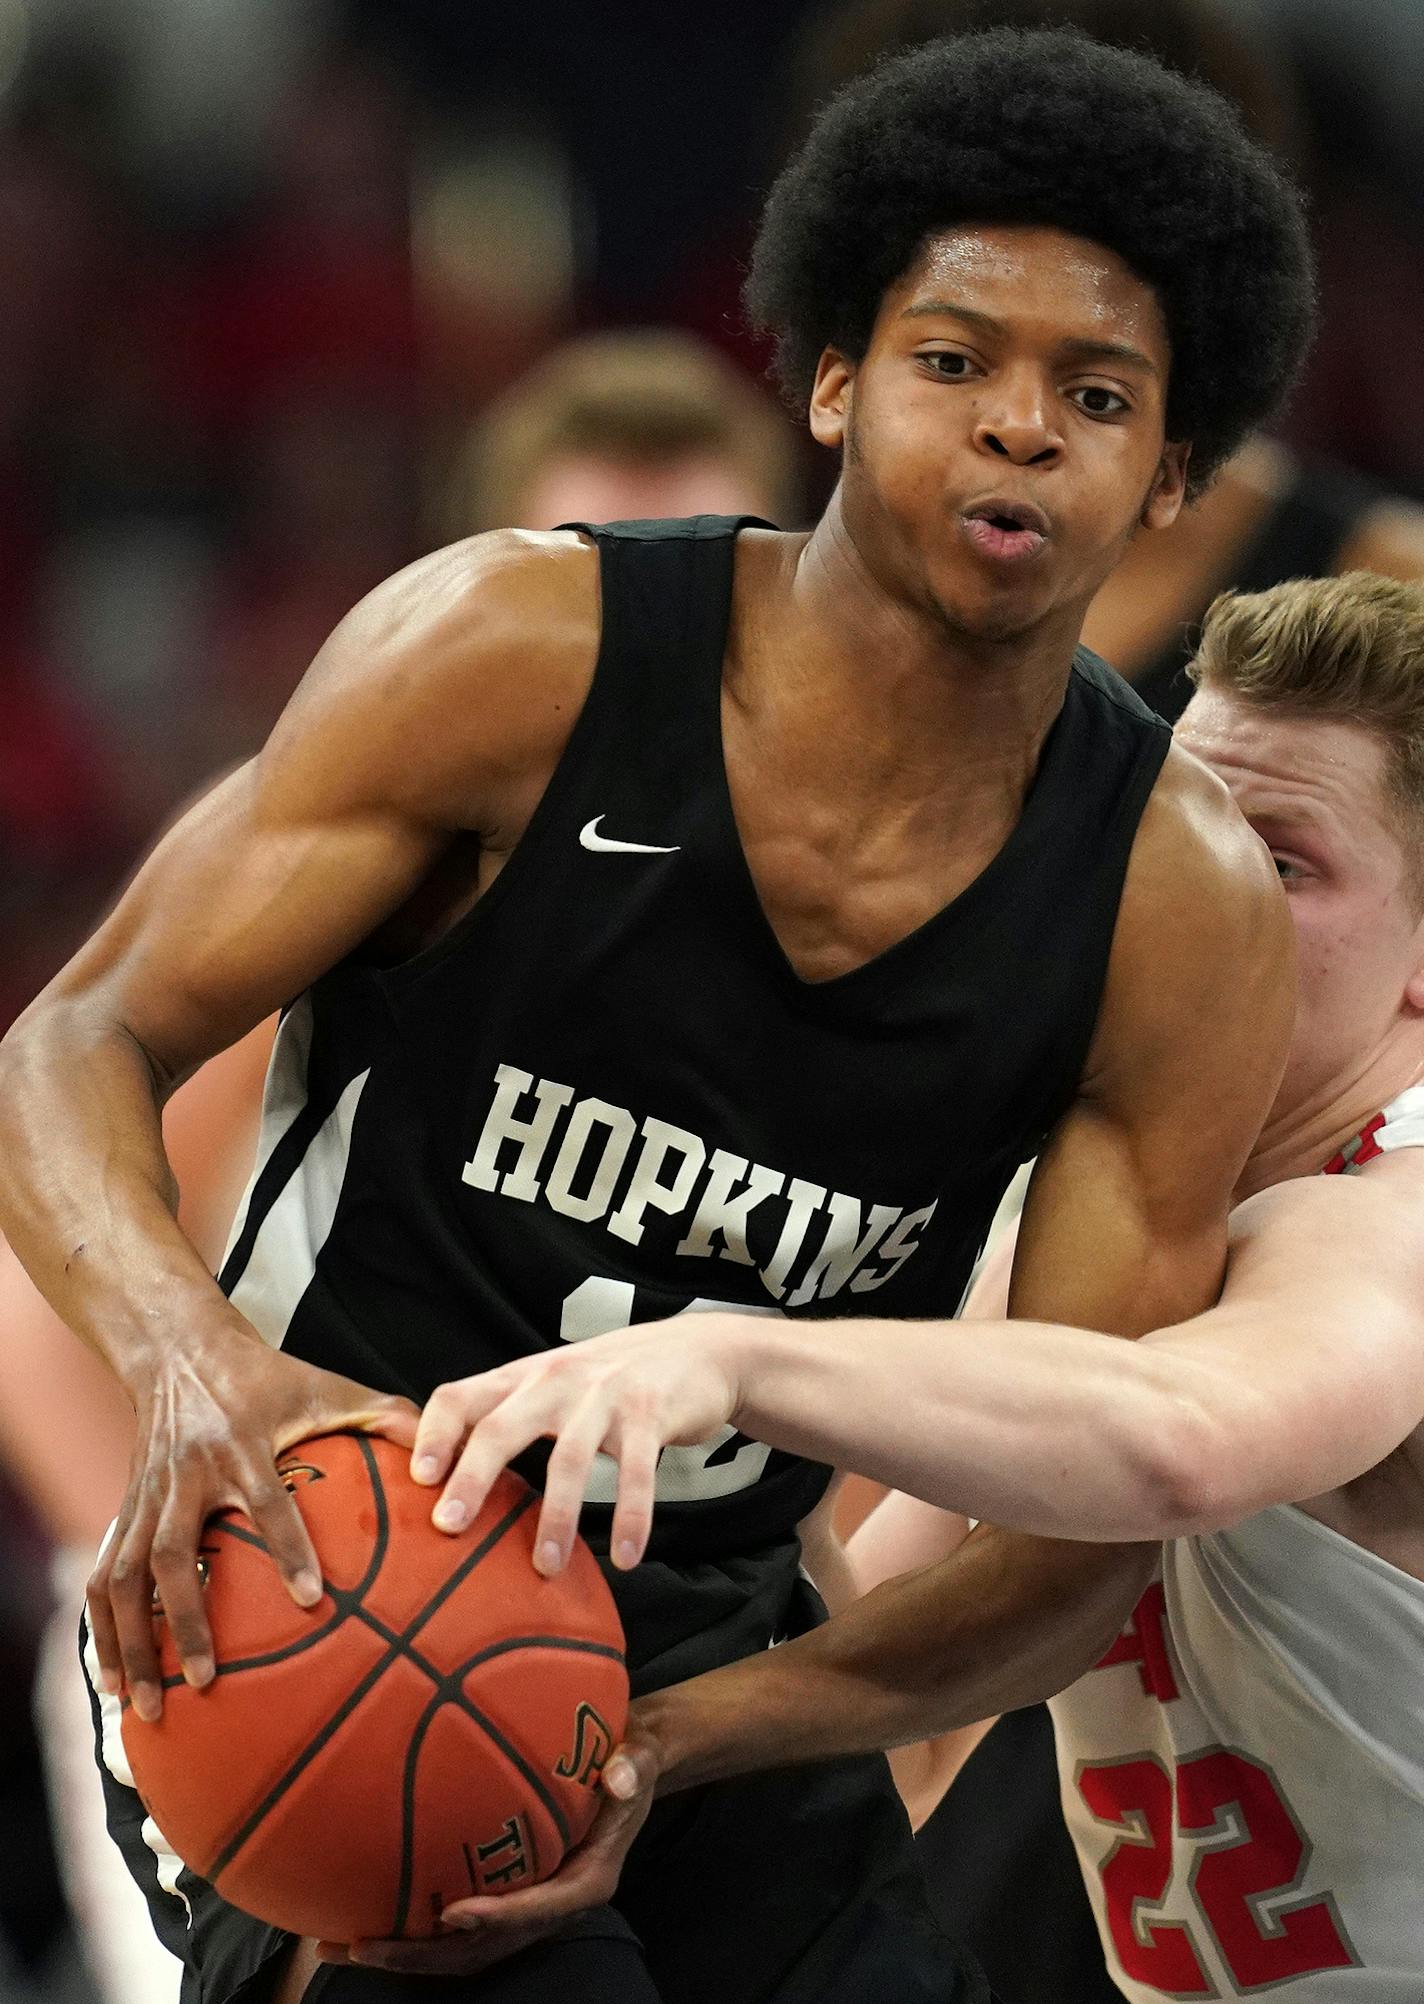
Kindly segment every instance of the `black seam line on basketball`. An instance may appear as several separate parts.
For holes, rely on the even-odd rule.
[[[624,1664],[624,1652],[611,1646],[591,1641],[554,1635],[531,1634],[516,1637],[491,1645],[454,1674],[465,1675],[472,1668],[492,1658],[525,1648],[540,1647],[598,1656]],[[368,1609],[363,1607],[353,1610],[354,1616],[388,1642],[399,1643],[402,1637]],[[404,1652],[410,1661],[429,1675],[435,1683],[447,1683],[450,1677],[412,1647],[407,1647]]]
[[[575,1638],[537,1634],[512,1638],[489,1646],[464,1663],[451,1676],[461,1678],[485,1662],[505,1654],[528,1648],[542,1647],[566,1652],[593,1655],[623,1664],[625,1660],[623,1652],[611,1646]]]
[[[383,1640],[397,1648],[402,1656],[431,1680],[436,1687],[449,1687],[454,1676],[466,1674],[468,1670],[493,1657],[531,1647],[543,1647],[601,1657],[624,1664],[624,1653],[610,1646],[573,1638],[539,1635],[516,1637],[491,1646],[456,1673],[445,1672],[367,1608],[358,1607],[352,1610],[352,1617],[366,1626]],[[452,1702],[461,1703],[463,1698],[456,1689],[448,1692]]]
[[[365,1574],[353,1589],[341,1589],[323,1577],[323,1589],[335,1605],[335,1613],[318,1628],[275,1651],[216,1664],[215,1676],[224,1676],[287,1660],[314,1646],[341,1625],[353,1613],[360,1612],[358,1601],[369,1589],[383,1565],[389,1540],[389,1517],[384,1491],[369,1443],[363,1436],[354,1436],[366,1462],[376,1513],[376,1527],[371,1556]],[[205,1527],[205,1534],[225,1535],[270,1555],[268,1544],[256,1532],[220,1518]],[[180,1673],[161,1679],[162,1690],[174,1689],[187,1682]]]
[[[409,1740],[402,1780],[402,1808],[401,1865],[392,1930],[393,1937],[402,1936],[408,1919],[411,1894],[415,1779],[422,1744],[439,1713],[452,1702],[492,1740],[537,1796],[557,1828],[563,1848],[569,1847],[571,1832],[559,1804],[534,1767],[492,1721],[459,1690],[459,1681],[483,1658],[479,1654],[453,1672],[432,1695]]]
[[[213,1884],[286,1791],[336,1733],[382,1675],[405,1653],[403,1647],[393,1645],[371,1669],[263,1798],[203,1875]],[[538,1499],[537,1492],[530,1491],[513,1506],[448,1577],[400,1639],[402,1646],[426,1622],[518,1520]]]
[[[394,1632],[363,1607],[354,1611],[356,1617],[399,1650],[401,1655],[430,1679],[435,1688],[435,1698],[453,1705],[479,1727],[488,1725],[484,1716],[462,1690],[462,1681],[471,1671],[494,1658],[534,1646],[594,1656],[624,1665],[624,1653],[610,1646],[572,1638],[538,1635],[511,1638],[483,1650],[447,1674]],[[403,1908],[398,1901],[398,1920],[401,1927],[408,1912],[408,1889]],[[537,1855],[537,1848],[531,1831],[530,1842]],[[403,1820],[403,1846],[406,1840]]]

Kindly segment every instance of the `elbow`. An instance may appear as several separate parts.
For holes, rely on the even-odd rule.
[[[1243,1476],[1250,1470],[1242,1443],[1229,1441],[1205,1405],[1197,1398],[1176,1394],[1153,1404],[1150,1425],[1135,1438],[1130,1447],[1132,1509],[1136,1521],[1123,1525],[1121,1535],[1163,1541],[1211,1530],[1238,1521],[1256,1506],[1243,1487]]]
[[[12,1023],[0,1040],[0,1113],[12,1107],[30,1071],[32,1049],[37,1023],[37,1003],[31,1003],[28,1009]]]
[[[9,1105],[44,1065],[51,1047],[64,1029],[67,1005],[56,993],[52,984],[29,1003],[0,1039],[0,1104]]]

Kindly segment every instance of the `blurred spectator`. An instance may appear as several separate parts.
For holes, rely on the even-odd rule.
[[[717,352],[684,333],[647,331],[587,336],[552,353],[491,407],[470,434],[452,482],[446,529],[451,536],[497,526],[550,527],[563,521],[636,519],[704,513],[756,514],[782,524],[797,517],[792,481],[795,438],[788,421],[771,398]]]
[[[417,401],[418,361],[408,228],[411,123],[403,88],[389,70],[332,55],[287,92],[274,118],[261,178],[238,226],[215,237],[197,281],[182,288],[171,304],[183,321],[172,330],[170,354],[175,394],[192,400],[218,442],[240,436],[248,422],[318,387],[412,415]]]
[[[1419,304],[1424,293],[1424,9],[1417,0],[1235,0],[1274,33],[1301,94],[1303,143],[1314,200],[1324,316],[1314,362],[1292,415],[1290,436],[1424,499],[1424,341]]]
[[[1314,132],[1322,170],[1329,177],[1366,171],[1382,180],[1424,223],[1424,11],[1415,0],[1236,0],[1236,6],[1268,23],[1290,55]]]

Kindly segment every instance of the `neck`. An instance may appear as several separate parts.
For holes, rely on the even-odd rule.
[[[892,590],[872,571],[847,523],[839,487],[818,526],[796,553],[782,610],[786,625],[779,637],[784,659],[795,663],[801,701],[817,685],[827,692],[846,739],[893,748],[897,761],[915,763],[918,754],[936,769],[977,767],[984,758],[1033,761],[1062,703],[1083,608],[1058,608],[1055,617],[1011,638],[989,638],[954,627],[938,609]]]
[[[1424,1076],[1424,1031],[1418,1023],[1398,1024],[1397,1031],[1363,1063],[1333,1075],[1300,1094],[1280,1097],[1235,1190],[1237,1202],[1279,1182],[1319,1172],[1337,1151],[1359,1133],[1366,1123]]]

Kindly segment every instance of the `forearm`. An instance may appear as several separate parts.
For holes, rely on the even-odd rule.
[[[42,999],[15,1027],[0,1048],[0,1151],[6,1166],[0,1185],[0,1226],[42,1294],[66,1323],[129,1385],[146,1373],[177,1327],[194,1332],[238,1324],[205,1265],[176,1221],[177,1190],[162,1146],[158,1082],[144,1053],[119,1025],[97,1021],[97,1013],[70,1001]]]
[[[1093,1332],[1034,1322],[780,1322],[758,1317],[730,1321],[720,1335],[733,1352],[739,1400],[734,1423],[755,1439],[862,1473],[946,1509],[1049,1536],[1107,1541],[1167,1535],[1175,1525],[1177,1469],[1190,1464],[1201,1415],[1181,1387],[1186,1375],[1177,1356]]]
[[[1072,1546],[983,1527],[942,1564],[885,1584],[818,1630],[764,1653],[638,1701],[636,1729],[657,1742],[663,1793],[766,1768],[893,1748],[1047,1698],[1092,1666],[1120,1629],[1156,1565],[1157,1546]]]

